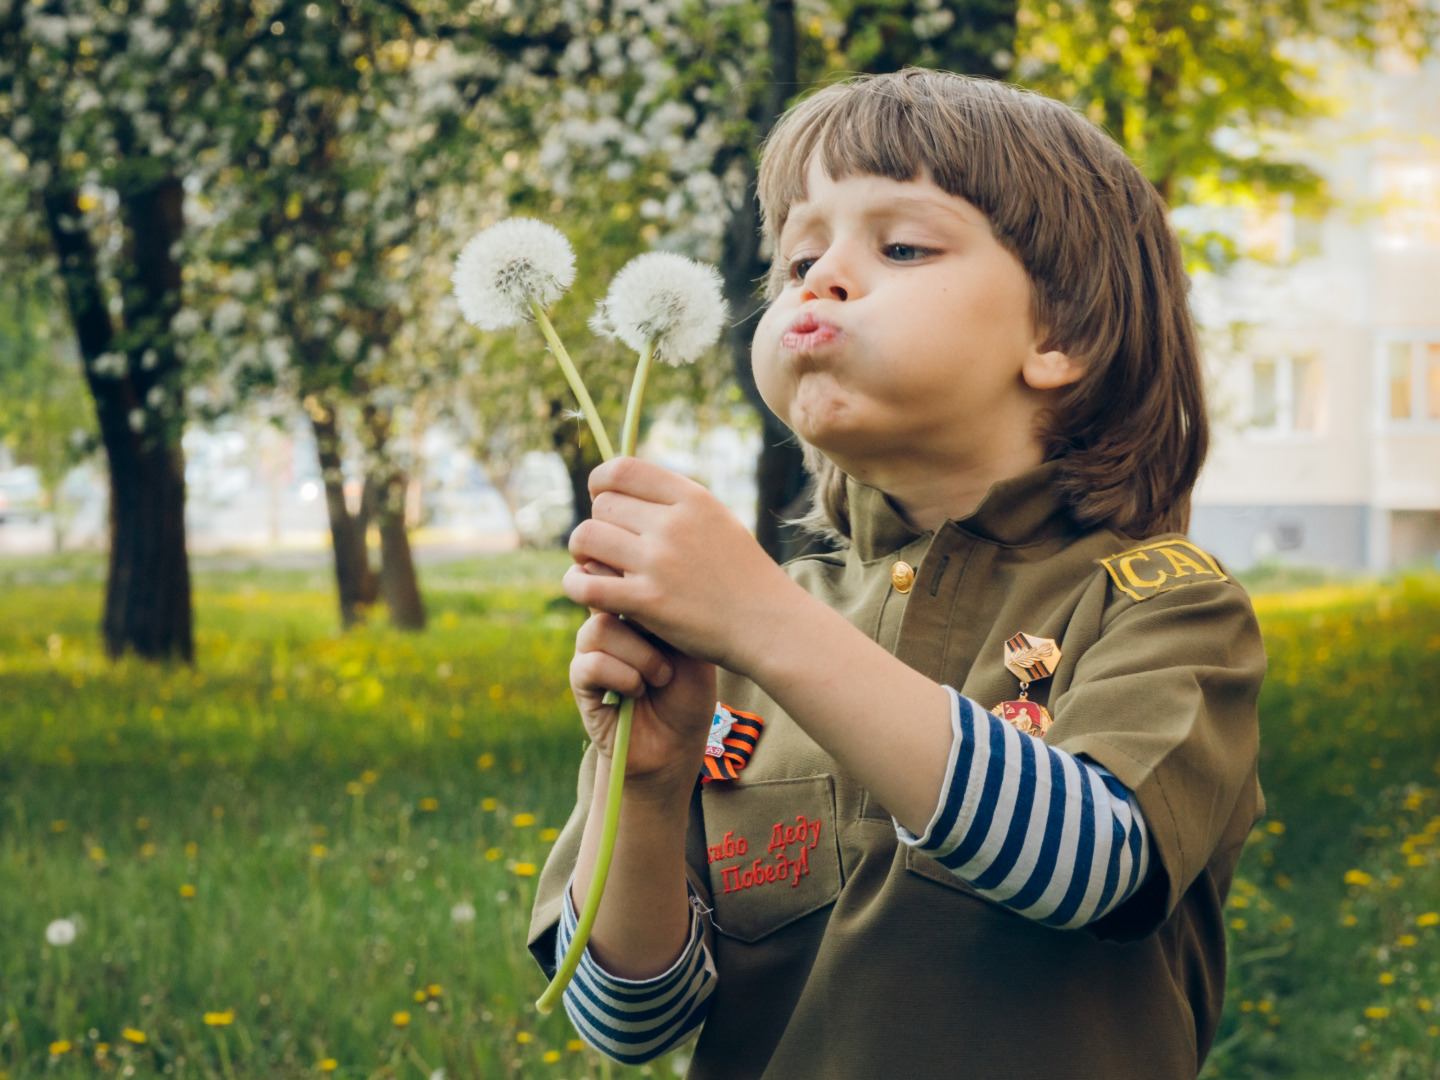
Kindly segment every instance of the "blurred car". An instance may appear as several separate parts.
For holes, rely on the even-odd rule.
[[[23,466],[0,472],[0,523],[11,521],[36,521],[44,514],[46,501],[38,470],[32,466]]]

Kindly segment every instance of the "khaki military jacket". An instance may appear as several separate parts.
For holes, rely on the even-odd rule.
[[[720,700],[765,721],[754,755],[736,781],[697,783],[688,824],[688,877],[714,915],[705,933],[719,979],[688,1075],[694,1079],[834,1080],[923,1077],[1177,1080],[1196,1077],[1220,1020],[1225,974],[1224,902],[1244,840],[1264,806],[1257,780],[1257,700],[1266,662],[1249,598],[1214,559],[1178,535],[1137,540],[1077,524],[1054,489],[1055,465],[1049,464],[995,486],[972,516],[921,535],[908,526],[879,491],[851,483],[852,545],[842,553],[804,557],[787,565],[791,576],[912,667],[988,706],[1017,697],[1017,679],[1003,667],[1003,641],[1019,632],[1055,639],[1063,652],[1055,673],[1029,690],[1055,717],[1045,742],[1105,766],[1136,794],[1149,828],[1153,861],[1146,885],[1115,912],[1081,930],[1051,930],[984,898],[935,861],[898,841],[891,815],[751,682],[722,673]],[[547,972],[553,969],[555,927],[591,799],[594,751],[584,758],[576,810],[543,869],[531,929],[531,950]],[[901,593],[893,569],[901,561],[914,568],[913,585]]]

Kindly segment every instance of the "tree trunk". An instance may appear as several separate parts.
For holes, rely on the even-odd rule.
[[[801,448],[790,430],[765,404],[756,387],[751,358],[751,344],[756,325],[765,307],[763,298],[757,295],[755,282],[765,276],[769,266],[760,253],[760,214],[755,192],[757,173],[753,154],[745,153],[741,160],[745,179],[744,196],[728,222],[724,238],[721,264],[725,295],[733,314],[728,334],[737,380],[761,419],[763,442],[757,466],[757,502],[756,539],[776,561],[785,561],[811,546],[808,538],[785,520],[800,512],[808,483]],[[794,0],[770,0],[769,10],[771,77],[755,132],[756,140],[764,139],[798,89],[798,50]]]
[[[589,475],[602,461],[598,447],[589,435],[589,430],[573,420],[565,418],[566,404],[554,399],[551,403],[551,416],[554,423],[553,444],[565,463],[569,476],[572,498],[572,515],[571,524],[562,535],[561,542],[567,545],[571,534],[578,525],[590,517],[592,512],[592,500],[588,486]]]
[[[377,464],[374,473],[374,509],[381,543],[380,595],[385,602],[391,626],[405,630],[424,630],[426,623],[426,612],[418,587],[416,571],[405,521],[406,476],[404,471],[389,461],[387,455],[390,426],[390,413],[367,402],[361,408],[370,443],[369,450]]]
[[[77,189],[60,181],[45,191],[42,198],[108,460],[110,484],[110,555],[102,628],[108,655],[118,657],[130,650],[147,659],[193,661],[192,607],[184,517],[185,488],[178,408],[168,417],[147,407],[152,390],[178,395],[178,363],[168,328],[180,304],[181,272],[170,251],[183,232],[183,191],[177,179],[166,176],[154,185],[125,194],[122,200],[131,273],[125,282],[127,372],[96,371],[96,360],[117,348],[116,332],[106,305],[93,246],[82,226]]]
[[[366,539],[368,521],[363,499],[359,513],[351,514],[345,499],[340,435],[335,411],[318,400],[309,412],[316,437],[318,462],[320,466],[331,533],[338,596],[342,626],[349,628],[364,622],[365,610],[375,599],[377,592],[369,562]]]

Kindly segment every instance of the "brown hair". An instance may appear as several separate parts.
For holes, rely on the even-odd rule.
[[[931,70],[907,69],[892,74],[857,78],[824,88],[790,109],[765,141],[757,188],[766,232],[776,244],[792,206],[806,197],[805,170],[815,152],[830,178],[873,175],[904,182],[928,174],[940,188],[973,204],[987,216],[995,238],[1023,264],[1033,284],[1033,317],[1049,348],[1063,351],[1084,368],[1084,376],[1063,390],[1040,424],[1045,461],[1061,459],[1058,482],[1077,520],[1139,538],[1188,527],[1190,493],[1207,450],[1208,432],[1201,367],[1180,248],[1163,200],[1119,146],[1084,117],[1060,102],[1002,83]],[[844,474],[808,445],[805,458],[816,478],[815,509],[804,523],[850,535]],[[772,266],[766,294],[774,298],[784,286],[785,270],[778,256]]]

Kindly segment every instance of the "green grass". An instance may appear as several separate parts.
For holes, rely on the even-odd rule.
[[[0,564],[0,1080],[45,1076],[346,1077],[638,1076],[576,1049],[564,1016],[538,1017],[530,1006],[544,982],[522,946],[536,867],[571,807],[582,733],[566,693],[566,667],[581,614],[558,595],[565,555],[531,553],[425,570],[432,629],[418,636],[372,627],[339,635],[327,574],[197,563],[197,668],[108,663],[97,646],[100,569],[92,558]],[[1387,583],[1269,580],[1286,591],[1256,596],[1272,667],[1262,701],[1262,773],[1271,815],[1254,834],[1231,898],[1231,976],[1225,1021],[1206,1075],[1217,1077],[1436,1077],[1440,1061],[1440,799],[1436,792],[1440,745],[1440,577],[1428,574]],[[76,914],[82,927],[71,947],[46,944],[46,924]],[[474,921],[454,921],[451,909],[469,904]]]

